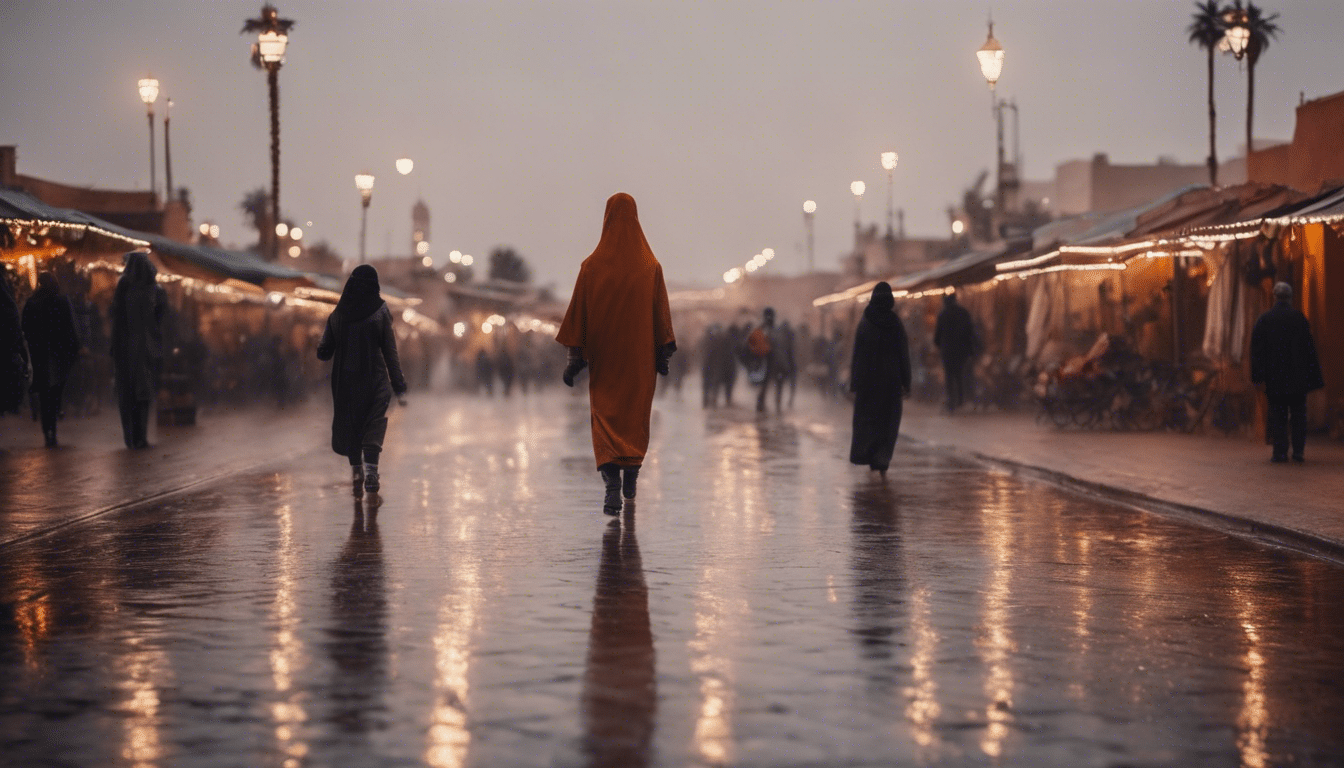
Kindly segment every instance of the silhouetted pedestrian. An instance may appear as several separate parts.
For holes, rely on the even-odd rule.
[[[387,425],[387,411],[394,393],[400,400],[407,390],[398,355],[391,312],[381,297],[377,272],[371,265],[360,265],[352,271],[336,307],[330,315],[317,350],[319,360],[333,360],[331,379],[334,407],[331,446],[335,452],[348,458],[352,471],[352,489],[357,496],[362,488],[372,495],[380,489],[378,463]]]
[[[1306,425],[1306,397],[1309,392],[1323,387],[1324,383],[1309,323],[1304,314],[1291,305],[1293,290],[1287,283],[1279,282],[1273,288],[1276,304],[1256,321],[1251,338],[1251,377],[1253,382],[1263,387],[1268,403],[1267,425],[1273,446],[1272,462],[1287,462],[1291,435],[1292,459],[1299,462],[1304,460]]]
[[[476,383],[478,391],[483,389],[487,395],[493,395],[494,363],[490,355],[484,348],[477,352],[475,363],[475,369]]]
[[[656,374],[669,374],[669,359],[676,347],[663,271],[646,240],[639,221],[635,201],[629,194],[617,193],[607,201],[600,241],[591,255],[583,261],[557,341],[569,349],[569,361],[562,378],[571,387],[576,374],[586,366],[591,366],[589,381],[592,438],[597,467],[605,483],[604,513],[619,514],[623,497],[634,499],[638,473],[647,451]]]
[[[946,406],[949,412],[955,411],[965,400],[966,379],[969,372],[968,363],[975,354],[977,343],[973,321],[968,310],[957,302],[955,293],[946,293],[944,297],[944,306],[937,319],[934,342],[939,349],[944,369],[947,399]]]
[[[21,328],[20,313],[5,271],[0,268],[0,413],[16,413],[21,405],[25,386],[29,375],[29,359]]]
[[[29,350],[33,376],[32,393],[38,400],[45,446],[57,447],[57,422],[61,412],[63,391],[71,369],[78,358],[80,346],[69,299],[60,293],[56,278],[50,271],[38,274],[38,288],[26,303],[23,312],[22,323]]]
[[[894,311],[894,298],[889,284],[881,281],[875,288],[856,330],[850,382],[850,387],[855,396],[850,461],[855,464],[868,466],[885,476],[894,452],[902,416],[903,398],[909,395],[911,384],[911,370],[907,337],[903,324]]]
[[[156,282],[157,270],[150,261],[148,252],[138,251],[127,254],[124,270],[115,290],[111,311],[112,317],[111,353],[125,444],[131,448],[141,449],[149,447],[147,439],[148,423],[153,401],[156,396],[163,359],[162,322],[167,306],[166,294]]]

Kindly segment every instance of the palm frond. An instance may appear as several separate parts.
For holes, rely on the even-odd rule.
[[[1192,21],[1186,30],[1188,34],[1188,42],[1195,44],[1202,48],[1211,49],[1216,46],[1225,34],[1225,29],[1223,21],[1223,9],[1216,0],[1207,0],[1195,3],[1196,11],[1192,16]]]

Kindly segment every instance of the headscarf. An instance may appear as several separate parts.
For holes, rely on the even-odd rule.
[[[123,274],[119,283],[127,283],[133,285],[153,285],[158,271],[151,262],[147,251],[134,251],[126,254],[124,264]]]
[[[342,318],[349,323],[358,322],[370,316],[383,305],[378,275],[374,267],[367,265],[359,265],[352,272],[347,280],[335,311],[341,313]]]
[[[588,259],[593,262],[603,262],[614,259],[629,263],[656,264],[656,259],[646,240],[639,221],[635,200],[628,193],[616,193],[608,199],[604,215],[602,234],[599,243]]]

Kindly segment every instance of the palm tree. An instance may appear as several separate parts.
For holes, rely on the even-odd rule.
[[[1270,42],[1281,30],[1275,21],[1280,14],[1265,16],[1262,10],[1252,2],[1248,2],[1245,10],[1244,21],[1250,33],[1246,49],[1248,64],[1248,83],[1246,129],[1246,150],[1248,159],[1253,147],[1253,132],[1255,67],[1261,54],[1268,49]],[[1240,0],[1236,0],[1237,5],[1240,6]]]
[[[1223,22],[1223,10],[1216,0],[1195,3],[1197,9],[1192,22],[1187,29],[1189,42],[1207,51],[1208,82],[1208,103],[1210,151],[1207,160],[1210,176],[1210,185],[1217,187],[1216,122],[1216,116],[1214,92],[1214,53],[1225,33]]]

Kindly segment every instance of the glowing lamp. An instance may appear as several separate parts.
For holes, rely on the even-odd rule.
[[[269,30],[258,33],[256,53],[263,64],[272,65],[283,64],[288,40],[287,34],[280,32]]]
[[[289,256],[293,258],[298,258],[301,253],[301,247],[297,245],[292,245],[288,250]]]
[[[472,256],[468,254],[469,255],[463,255],[461,261],[462,265],[466,266],[470,266],[473,264],[474,260]]]
[[[371,194],[374,186],[375,178],[372,174],[366,173],[361,173],[355,175],[355,184],[361,195],[362,200],[367,204],[371,198]]]
[[[415,251],[417,255],[424,256],[429,253],[430,246],[428,241],[421,240],[415,244]]]
[[[160,91],[159,80],[152,78],[145,78],[138,81],[138,87],[139,95],[143,103],[148,107],[152,108],[153,103],[157,100]]]
[[[302,239],[303,235],[303,229],[299,227],[295,226],[290,228],[289,232],[289,236],[294,240],[298,240]]]
[[[281,222],[276,224],[275,228],[275,232],[278,237],[285,237],[289,232],[289,228],[286,222]]]
[[[422,265],[427,268],[432,267],[433,263],[433,258],[427,255],[422,258]]]
[[[898,154],[895,152],[883,152],[881,155],[881,163],[883,168],[888,171],[892,171],[897,166],[898,160]]]
[[[412,159],[405,157],[395,160],[395,165],[398,172],[402,175],[407,175],[411,173],[414,167],[414,163]]]
[[[803,203],[803,212],[806,214],[814,214],[816,210],[816,202],[812,200],[808,200]]]
[[[977,52],[979,62],[982,74],[992,90],[1001,76],[1003,64],[1004,51],[1000,44],[993,36],[993,23],[989,21],[989,33],[986,41]]]
[[[865,193],[866,186],[863,181],[855,181],[851,183],[850,188],[851,193],[857,197],[861,197]]]
[[[457,250],[454,250],[449,253],[449,258],[450,262],[455,263],[460,263],[462,258],[461,252]]]

